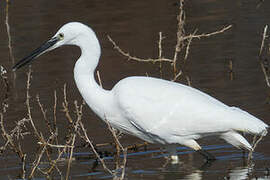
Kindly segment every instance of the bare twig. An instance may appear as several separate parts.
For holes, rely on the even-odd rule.
[[[163,61],[168,62],[172,62],[170,63],[174,62],[170,59],[163,58],[159,59],[160,58],[156,59],[149,58],[147,59],[140,58],[133,56],[132,56],[128,53],[125,52],[112,40],[110,36],[107,36],[109,40],[113,45],[114,47],[119,53],[128,58],[128,60],[132,60],[142,62],[151,62],[153,63]]]
[[[41,133],[40,138],[41,142],[43,142],[42,145],[42,149],[39,153],[33,164],[31,172],[29,176],[30,179],[33,178],[35,171],[40,163],[40,161],[44,153],[45,151],[46,153],[47,145],[52,138],[53,140],[53,136],[55,136],[55,134],[51,134],[51,136],[47,139],[49,140],[45,141]]]
[[[182,75],[182,71],[180,70],[174,77],[171,81],[175,81]]]
[[[57,93],[55,89],[54,94],[54,101],[53,116],[53,129],[56,134],[58,134],[57,121],[56,115],[57,107]],[[57,144],[59,144],[58,141],[58,136],[55,136],[55,140]],[[58,153],[60,153],[60,149],[58,147],[57,150],[58,148]]]
[[[26,122],[29,122],[29,120],[25,118],[23,118],[23,119],[16,122],[16,125],[10,132],[11,137],[15,137],[18,141],[19,138],[22,138],[23,139],[25,135],[29,135],[31,133],[29,132],[23,132],[25,128],[26,129],[27,129],[25,125]]]
[[[24,154],[22,160],[22,179],[25,179],[26,175],[26,165],[25,167],[26,159],[26,154]]]
[[[81,128],[83,132],[87,142],[90,146],[92,151],[93,151],[95,155],[101,163],[105,171],[106,171],[112,175],[114,176],[114,174],[106,165],[103,158],[102,159],[96,150],[93,144],[88,137],[86,130],[84,127],[83,123],[80,121],[79,124],[80,124],[80,128]]]
[[[64,107],[63,112],[65,112],[65,114],[70,124],[74,123],[73,122],[73,121],[70,115],[68,105],[69,105],[67,100],[66,89],[66,84],[64,84],[63,95],[64,93],[64,102],[62,103],[63,109]]]
[[[53,170],[55,167],[57,170],[57,163],[61,160],[61,156],[62,156],[65,151],[66,153],[66,151],[69,146],[67,145],[71,142],[72,138],[71,136],[66,142],[66,145],[64,145],[62,151],[61,150],[59,154],[58,152],[58,155],[56,159],[57,160],[53,160],[51,166],[47,171],[48,174],[50,174]],[[48,146],[48,143],[47,144]]]
[[[259,137],[257,140],[257,135],[254,135],[253,140],[252,146],[252,150],[249,152],[248,157],[248,161],[249,163],[252,158],[253,153],[258,144],[263,138],[267,133],[267,130],[265,130]]]
[[[4,124],[3,113],[0,113],[0,123],[1,127],[2,135],[6,140],[7,141],[5,146],[5,148],[8,144],[10,147],[19,157],[21,159],[23,158],[24,154],[21,150],[16,144],[13,139],[11,135],[9,135],[5,129]]]
[[[2,66],[0,66],[0,75],[3,81],[6,88],[4,96],[4,99],[2,103],[2,112],[5,113],[6,113],[7,109],[9,106],[7,102],[8,98],[9,88],[10,90],[7,74],[7,70]]]
[[[39,134],[37,129],[36,128],[32,118],[31,112],[30,101],[30,97],[31,99],[30,95],[29,90],[30,92],[31,78],[31,74],[32,72],[31,67],[30,65],[29,70],[27,74],[27,78],[26,91],[26,103],[25,101],[26,105],[28,114],[27,115],[31,125],[34,130],[34,132],[39,140],[40,138],[41,140],[40,134]]]
[[[116,134],[116,130],[110,125],[109,121],[105,118],[105,120],[107,124],[108,128],[112,134],[114,138],[115,143],[117,151],[116,167],[118,170],[120,166],[122,170],[121,179],[123,179],[124,178],[126,162],[127,160],[127,148],[124,148],[121,144]],[[120,151],[120,149],[123,153],[123,161],[121,166],[119,165]]]
[[[189,77],[190,76],[185,76],[186,80],[188,85],[191,86],[191,81]]]
[[[56,118],[57,120],[56,116],[57,104],[57,93],[55,89],[54,94],[54,106],[53,110],[54,124],[53,123],[54,127],[54,130],[56,130],[57,125],[56,121],[57,123]]]
[[[230,80],[233,80],[234,78],[233,73],[234,75],[233,70],[233,61],[231,60],[229,60],[229,70]]]
[[[46,111],[40,101],[39,95],[37,93],[36,98],[36,99],[42,113],[44,119],[51,134],[53,134],[54,133],[52,127],[51,129],[51,124],[48,119],[46,113]]]
[[[163,39],[162,32],[159,32],[159,36],[158,47],[158,58],[161,59],[162,59],[162,41]],[[160,78],[162,78],[162,61],[160,61],[159,66]]]
[[[67,169],[66,176],[66,180],[70,179],[69,178],[70,168],[73,155],[74,145],[76,137],[76,134],[73,134],[72,139],[72,144],[70,150],[69,156]],[[78,120],[76,123],[77,125]],[[79,126],[74,126],[77,127]]]
[[[99,71],[97,71],[97,75],[99,83],[100,86],[103,87],[102,85],[102,81],[101,80]]]
[[[76,146],[72,145],[74,146],[69,145],[65,145],[53,144],[45,142],[38,142],[37,144],[41,145],[45,146],[44,145],[57,148],[65,148],[65,147],[69,148],[73,148]]]
[[[222,33],[223,33],[228,30],[233,26],[231,25],[229,25],[225,27],[220,30],[218,30],[214,32],[209,33],[205,33],[197,35],[193,35],[193,34],[186,36],[182,39],[186,40],[185,39],[193,38],[197,38],[199,39],[203,37],[208,37]]]
[[[263,36],[260,49],[259,53],[259,57],[261,57],[263,49],[265,42],[266,36],[267,38],[267,32],[268,26],[267,24],[264,28]]]
[[[75,131],[73,135],[71,144],[70,153],[69,157],[67,170],[66,175],[66,180],[70,179],[69,178],[70,168],[73,155],[74,145],[76,137],[76,134],[78,130],[79,124],[81,121],[82,116],[82,112],[83,104],[81,104],[79,108],[77,101],[74,101],[75,109],[76,109],[77,119],[74,127],[74,131]]]
[[[262,56],[262,52],[264,47],[266,36],[267,38],[267,32],[268,26],[266,25],[264,29],[264,31],[261,45],[259,53],[259,59],[261,67],[262,70],[264,75],[267,86],[270,87],[269,76],[268,77],[267,72],[263,63]]]
[[[195,37],[193,37],[196,33],[197,31],[196,29],[193,34],[193,36],[192,35],[191,38],[188,39],[188,43],[187,43],[185,55],[184,60],[184,64],[186,62],[189,54],[190,48],[191,43],[193,38]]]
[[[178,58],[178,54],[181,50],[184,45],[183,43],[184,29],[185,20],[185,16],[183,8],[184,0],[179,0],[180,5],[179,6],[179,15],[177,17],[178,24],[177,28],[177,32],[176,36],[177,40],[176,42],[174,54],[173,61],[172,66],[173,64],[173,71],[175,77],[177,73],[176,62]]]
[[[12,50],[11,39],[10,29],[9,22],[9,12],[8,14],[9,10],[8,12],[9,8],[9,0],[6,0],[6,20],[5,18],[6,29],[8,37],[8,44],[10,59],[11,59],[13,64],[15,63],[15,61]]]

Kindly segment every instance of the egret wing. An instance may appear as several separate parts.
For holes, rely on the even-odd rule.
[[[117,105],[121,110],[122,115],[139,130],[161,136],[166,137],[166,135],[187,136],[228,130],[229,126],[224,126],[225,114],[227,114],[228,106],[200,91],[190,87],[176,83],[154,78],[135,77],[131,77],[120,81],[113,90],[117,101]]]

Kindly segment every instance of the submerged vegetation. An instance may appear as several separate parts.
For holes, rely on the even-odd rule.
[[[55,90],[50,98],[54,101],[52,115],[48,115],[47,108],[50,105],[45,105],[40,101],[40,96],[31,94],[31,85],[32,71],[30,66],[28,71],[25,92],[26,96],[25,103],[26,116],[24,118],[17,120],[15,126],[11,128],[6,125],[5,118],[10,107],[8,101],[10,95],[9,92],[13,82],[16,77],[16,73],[12,73],[13,81],[8,78],[9,71],[1,66],[2,93],[3,97],[1,104],[0,120],[2,139],[0,150],[2,156],[11,151],[18,156],[21,168],[20,178],[24,179],[42,176],[48,178],[58,176],[62,179],[69,179],[72,168],[72,164],[75,160],[74,149],[79,142],[82,146],[93,153],[91,157],[86,157],[95,161],[89,169],[94,172],[98,165],[99,165],[115,179],[124,179],[127,162],[127,155],[128,151],[136,151],[140,148],[146,149],[147,143],[132,145],[125,147],[120,143],[121,133],[116,130],[107,122],[107,128],[111,135],[112,142],[108,142],[101,144],[96,144],[94,138],[89,136],[86,129],[82,120],[84,117],[83,111],[86,107],[84,101],[78,100],[71,101],[68,96],[66,84],[64,84],[61,94]],[[191,86],[191,81],[188,74],[185,70],[191,48],[192,40],[224,33],[232,28],[232,25],[225,26],[214,32],[197,34],[197,29],[190,33],[185,32],[185,21],[184,0],[179,0],[179,13],[177,17],[177,31],[174,52],[172,57],[163,57],[163,41],[164,37],[162,32],[159,32],[158,41],[158,53],[157,58],[142,58],[131,55],[125,51],[109,36],[107,37],[112,44],[114,49],[129,60],[144,62],[150,62],[159,67],[160,76],[162,79],[163,69],[163,64],[168,62],[171,66],[171,81],[176,81],[182,78],[186,80],[187,84]],[[266,25],[259,55],[260,62],[267,86],[270,87],[269,82],[268,60],[263,55],[264,51],[269,56],[269,47],[264,47],[267,31]],[[46,132],[39,130],[35,122],[41,119],[35,120],[32,115],[33,107],[33,102],[37,104],[41,113],[46,126]],[[8,45],[10,60],[15,63],[13,52],[8,15],[9,1],[6,0],[6,17],[5,21],[8,39]],[[37,152],[25,152],[24,147],[24,140],[27,136],[31,137],[33,145],[37,146]],[[65,117],[68,125],[65,128],[66,134],[61,137],[59,131],[64,127],[60,127],[57,119],[58,115]],[[113,156],[114,166],[105,162],[105,156]],[[253,142],[254,149],[262,137],[254,137]],[[251,167],[252,151],[247,158]],[[232,61],[230,61],[229,69],[231,74],[233,71]],[[104,146],[110,149],[102,151],[99,148]],[[97,76],[102,87],[101,79],[97,71]],[[59,103],[63,108],[57,109]],[[246,169],[249,173],[250,166]],[[30,156],[35,153],[34,158]],[[63,162],[66,166],[61,166]]]

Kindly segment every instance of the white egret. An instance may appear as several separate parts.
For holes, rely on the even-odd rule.
[[[196,140],[206,136],[218,136],[234,146],[242,149],[252,150],[251,146],[248,142],[239,132],[249,133],[259,135],[266,135],[267,131],[268,125],[252,115],[236,107],[229,107],[216,99],[198,90],[188,86],[177,83],[156,78],[135,76],[126,78],[120,81],[110,90],[105,90],[97,84],[94,77],[94,73],[99,61],[101,51],[99,42],[94,32],[87,26],[78,22],[70,22],[61,27],[58,31],[52,38],[19,62],[13,68],[14,71],[45,52],[52,50],[63,45],[74,45],[80,47],[81,51],[81,55],[75,64],[74,73],[74,78],[77,86],[82,96],[91,109],[103,120],[107,120],[115,128],[121,131],[138,137],[150,143],[157,143],[165,145],[173,160],[177,161],[176,145],[184,145],[200,153],[208,160],[214,159],[214,156],[202,149]]]

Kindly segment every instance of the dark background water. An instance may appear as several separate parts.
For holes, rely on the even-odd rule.
[[[102,48],[102,56],[98,68],[100,72],[104,88],[111,89],[119,80],[132,75],[147,75],[159,77],[158,65],[149,64],[127,61],[114,49],[106,36],[110,35],[124,50],[139,57],[158,57],[157,49],[158,33],[162,32],[165,37],[163,44],[164,57],[172,57],[176,39],[176,17],[178,13],[178,1],[141,0],[133,1],[118,0],[114,1],[93,0],[89,1],[78,0],[78,1],[67,0],[61,1],[29,0],[27,1],[11,1],[9,5],[9,22],[14,56],[16,61],[27,55],[50,37],[64,24],[71,21],[79,21],[92,27],[99,38]],[[270,108],[267,98],[269,94],[258,59],[259,50],[264,26],[270,22],[269,1],[231,0],[210,1],[190,0],[185,3],[186,21],[186,32],[191,33],[197,28],[199,33],[211,32],[230,24],[234,25],[232,29],[222,34],[198,40],[193,40],[187,66],[187,73],[190,77],[192,86],[201,90],[232,106],[238,106],[270,124],[269,114]],[[269,135],[259,145],[256,151],[253,169],[247,169],[241,156],[241,151],[229,146],[223,147],[224,142],[215,138],[200,140],[201,145],[213,145],[211,152],[221,159],[209,167],[201,167],[204,159],[188,150],[178,150],[187,153],[179,156],[183,164],[163,167],[165,160],[161,157],[159,152],[142,154],[129,155],[126,175],[127,179],[222,179],[233,175],[245,178],[248,172],[253,176],[263,177],[269,166],[270,150]],[[40,111],[35,100],[36,93],[40,95],[40,100],[48,111],[48,115],[51,116],[54,102],[53,95],[56,89],[60,100],[64,83],[67,83],[67,89],[70,102],[76,99],[81,102],[82,98],[78,92],[73,79],[73,66],[80,53],[79,49],[75,47],[62,47],[39,58],[32,66],[31,100],[33,117],[39,129],[45,133],[46,128]],[[13,64],[9,57],[8,40],[5,22],[6,14],[6,2],[1,0],[0,33],[0,63],[9,71],[8,75],[11,86],[8,102],[10,106],[4,119],[8,128],[12,128],[15,122],[26,116],[25,100],[26,88],[26,76],[27,68],[20,69],[15,75],[10,71]],[[85,107],[83,121],[87,127],[89,135],[97,143],[101,143],[111,141],[110,133],[106,129],[106,125],[95,116],[88,107]],[[0,158],[0,175],[4,180],[9,176],[14,179],[18,174],[18,160],[11,152]],[[103,173],[97,175],[89,173],[89,164],[80,161],[72,163],[71,174],[74,178],[94,178],[104,177]],[[38,146],[32,143],[31,138],[26,137],[23,144],[23,149],[27,152],[34,152]],[[61,130],[60,135],[64,135],[67,122],[61,112],[56,115]],[[142,141],[134,137],[124,136],[121,142],[125,145],[134,144]],[[230,79],[228,66],[230,59],[233,63],[234,80]],[[149,150],[159,150],[157,145],[149,145]],[[165,73],[165,79],[170,79],[170,73]],[[58,102],[58,110],[60,111],[62,103]],[[171,71],[170,66],[165,66],[165,70]],[[184,78],[179,82],[186,83]],[[101,166],[99,172],[103,172]],[[0,144],[4,143],[2,138]]]

